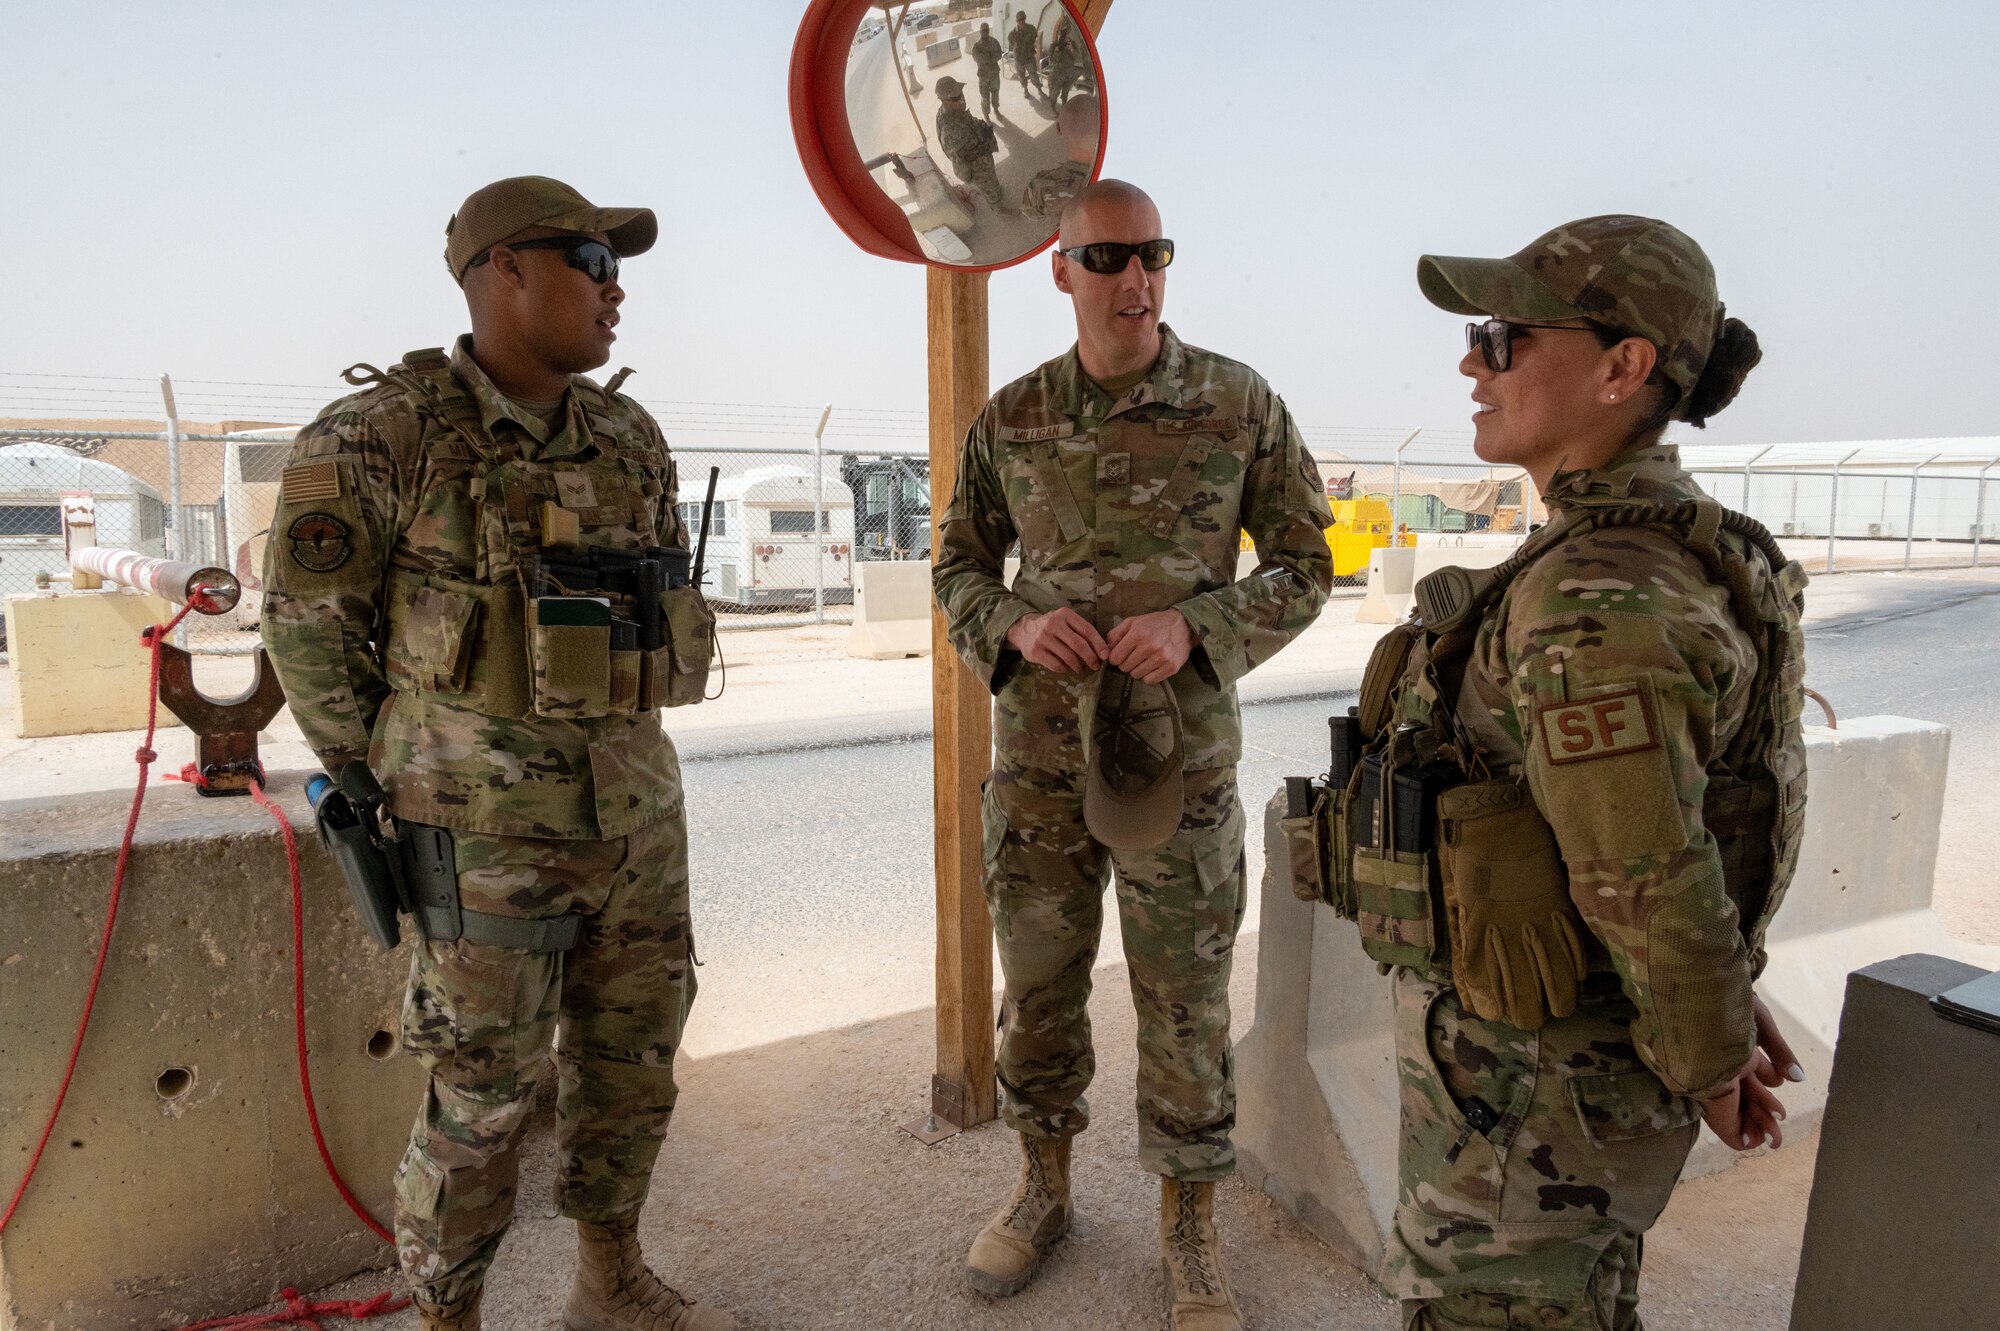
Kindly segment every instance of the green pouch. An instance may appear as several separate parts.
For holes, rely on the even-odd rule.
[[[1417,852],[1386,852],[1376,847],[1356,848],[1353,859],[1353,917],[1359,927],[1364,951],[1376,962],[1435,971],[1442,960],[1432,886],[1432,862],[1430,854]]]
[[[540,597],[533,600],[531,633],[534,710],[537,715],[573,719],[590,719],[611,713],[611,607],[595,599],[579,597]]]
[[[670,657],[661,690],[653,697],[654,706],[677,707],[701,702],[705,698],[710,665],[715,649],[715,616],[699,589],[687,587],[668,590],[661,594],[662,618],[668,641],[666,650]]]

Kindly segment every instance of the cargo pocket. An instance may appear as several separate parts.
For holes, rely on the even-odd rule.
[[[660,691],[653,696],[654,706],[675,707],[704,701],[715,644],[715,616],[699,589],[690,587],[667,590],[661,597],[663,625],[668,639],[665,661],[654,663],[650,675]]]
[[[1360,930],[1363,948],[1370,958],[1380,963],[1435,971],[1444,960],[1433,906],[1431,856],[1421,852],[1391,852],[1372,847],[1358,847],[1353,858],[1354,917]]]
[[[583,597],[537,597],[531,604],[531,629],[534,713],[547,717],[585,719],[606,716],[611,710],[610,606],[600,601]]]
[[[1599,1146],[1654,1136],[1690,1127],[1700,1115],[1695,1100],[1672,1093],[1652,1071],[1638,1065],[1628,1070],[1572,1074],[1566,1079],[1569,1095],[1586,1139]]]
[[[393,1179],[399,1223],[410,1226],[428,1246],[436,1247],[442,1242],[437,1216],[444,1183],[444,1170],[417,1141],[411,1141]]]
[[[385,669],[392,687],[400,691],[459,693],[465,691],[469,680],[475,620],[480,603],[473,596],[426,582],[407,594],[407,600],[392,613],[394,620],[385,657]]]

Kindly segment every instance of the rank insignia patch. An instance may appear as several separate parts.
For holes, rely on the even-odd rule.
[[[312,512],[299,516],[287,529],[292,560],[300,567],[310,571],[324,573],[336,570],[350,558],[353,552],[350,530],[346,523],[326,513]]]
[[[1660,747],[1649,696],[1639,687],[1627,687],[1559,704],[1544,705],[1537,713],[1537,726],[1548,762],[1558,765],[1645,751]]]

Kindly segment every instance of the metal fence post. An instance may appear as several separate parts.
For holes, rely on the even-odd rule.
[[[1905,572],[1911,569],[1917,499],[1917,489],[1922,469],[1943,454],[1935,454],[1923,462],[1916,465],[1911,473],[1911,486],[1906,523],[1906,539],[1903,566]]]
[[[1400,520],[1398,510],[1399,505],[1402,458],[1404,451],[1421,433],[1422,426],[1411,432],[1395,450],[1392,474],[1391,514],[1390,529],[1391,540],[1394,545]]]
[[[1973,533],[1972,567],[1979,567],[1984,523],[1987,473],[1993,466],[2000,463],[2000,456],[1981,467],[1977,480],[1978,491],[1976,496],[1975,517]]]
[[[169,476],[169,509],[170,519],[167,553],[169,558],[180,560],[186,558],[183,525],[180,456],[179,448],[181,435],[174,392],[169,375],[163,373],[159,378],[166,418],[167,465]]]
[[[814,531],[815,570],[814,607],[815,623],[824,623],[824,563],[826,536],[823,528],[826,524],[823,496],[823,436],[831,411],[831,404],[826,404],[814,433],[814,515],[812,520]]]
[[[1838,503],[1841,468],[1862,450],[1856,449],[1834,464],[1831,486],[1829,522],[1825,571],[1830,574],[1834,571],[1835,559],[1835,547],[1838,518]]]
[[[1752,475],[1752,470],[1757,462],[1764,456],[1770,452],[1776,445],[1769,445],[1745,463],[1743,473],[1744,494],[1743,498],[1742,511],[1747,515],[1752,512],[1750,494]]]

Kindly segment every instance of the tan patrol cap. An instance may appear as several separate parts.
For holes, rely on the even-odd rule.
[[[539,234],[567,232],[607,234],[613,252],[625,258],[650,250],[658,236],[658,223],[653,210],[645,208],[597,208],[570,186],[545,176],[523,176],[501,179],[470,194],[446,225],[445,262],[455,280],[461,281],[474,259],[492,246],[533,231]]]
[[[1079,703],[1079,732],[1084,746],[1086,771],[1083,813],[1086,827],[1095,840],[1113,849],[1146,850],[1157,848],[1172,838],[1180,825],[1184,807],[1183,763],[1184,759],[1183,728],[1177,697],[1168,683],[1149,685],[1107,664],[1085,685]]]

